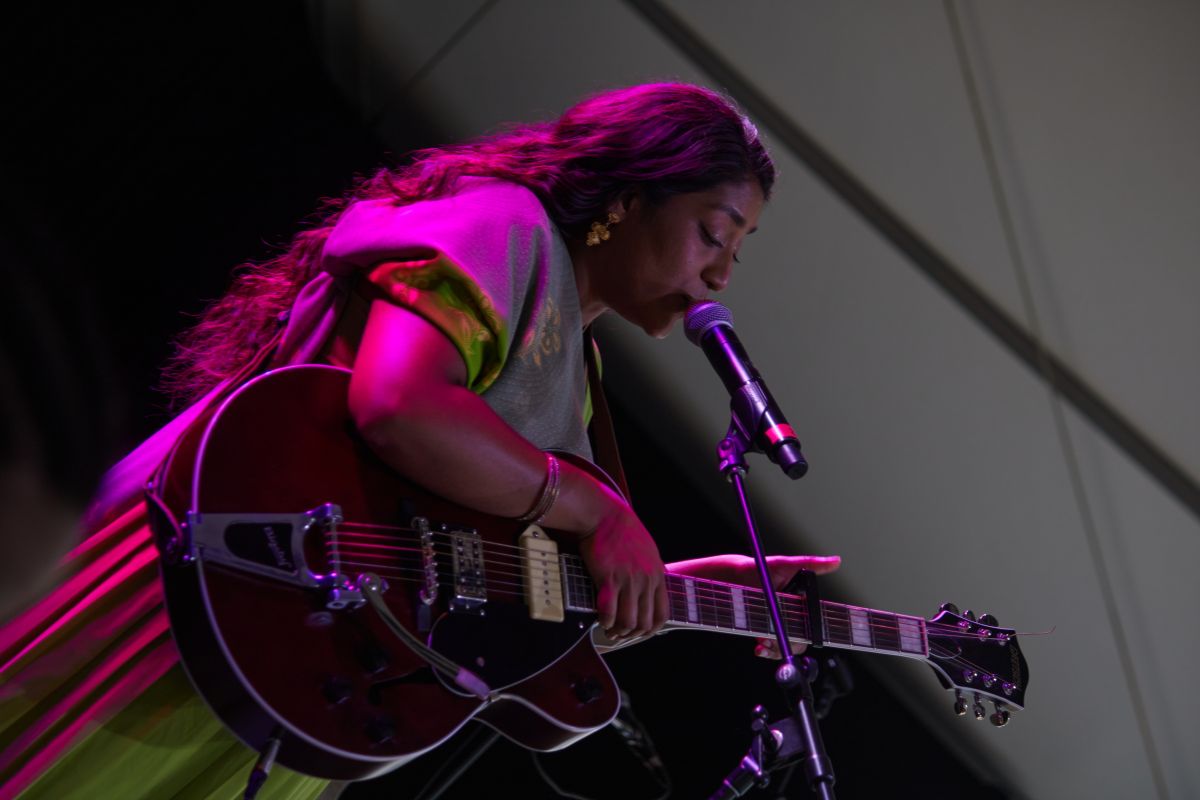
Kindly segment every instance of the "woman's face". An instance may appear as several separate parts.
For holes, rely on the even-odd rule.
[[[727,287],[743,238],[755,230],[765,201],[757,181],[720,184],[711,190],[674,196],[660,206],[650,206],[641,195],[634,194],[613,208],[622,219],[611,227],[611,238],[594,249],[597,262],[589,277],[593,295],[603,304],[653,336],[663,338],[691,304]]]

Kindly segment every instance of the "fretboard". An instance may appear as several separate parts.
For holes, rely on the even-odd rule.
[[[805,596],[778,594],[788,639],[794,643],[812,644],[814,623],[820,639],[826,645],[888,654],[927,657],[926,621],[922,618],[821,600],[819,618],[811,621]],[[669,573],[666,577],[670,609],[667,627],[700,629],[745,636],[774,637],[774,629],[764,593],[758,589]],[[563,571],[567,608],[579,611],[595,611],[594,588],[582,565],[566,556]]]

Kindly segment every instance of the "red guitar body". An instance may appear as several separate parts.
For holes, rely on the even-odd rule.
[[[221,535],[232,556],[213,558],[218,546],[198,541],[196,521],[226,515],[293,515],[334,502],[346,522],[389,529],[406,528],[416,516],[457,529],[475,529],[486,545],[510,547],[525,525],[470,511],[431,495],[384,466],[357,437],[347,411],[348,371],[312,366],[273,370],[237,390],[183,437],[149,489],[172,631],[191,681],[218,717],[250,748],[260,751],[274,735],[281,738],[277,761],[298,772],[336,779],[361,779],[391,770],[442,742],[472,718],[487,723],[527,748],[557,750],[607,724],[617,712],[620,697],[612,676],[591,642],[594,614],[568,611],[563,623],[531,620],[522,594],[511,589],[515,577],[488,572],[485,613],[449,611],[450,590],[429,605],[421,601],[421,549],[412,536],[384,549],[391,571],[384,597],[392,613],[430,646],[477,673],[494,691],[483,701],[441,677],[391,632],[370,606],[331,607],[329,589],[287,574],[318,576],[330,570],[328,543],[320,529],[252,526],[248,535],[231,526]]]

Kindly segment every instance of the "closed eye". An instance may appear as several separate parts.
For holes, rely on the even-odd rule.
[[[725,247],[724,243],[719,240],[709,231],[705,225],[700,224],[699,228],[701,233],[702,239],[710,246],[721,249]],[[735,252],[733,259],[735,263],[742,263]]]

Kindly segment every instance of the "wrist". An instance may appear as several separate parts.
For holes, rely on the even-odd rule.
[[[565,461],[560,461],[559,500],[544,518],[545,525],[559,531],[574,534],[576,541],[582,541],[594,535],[601,526],[614,517],[628,512],[628,506],[617,493],[584,470]]]

